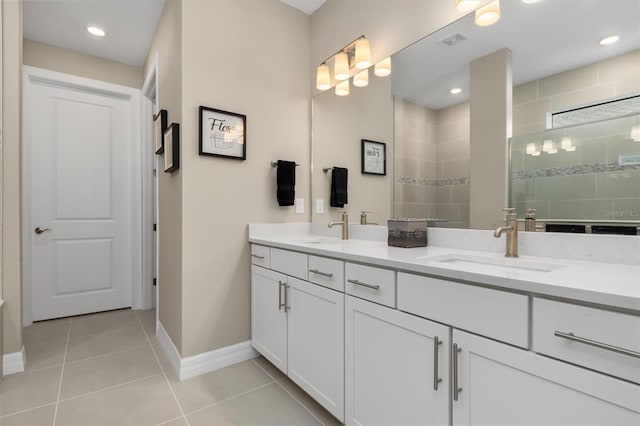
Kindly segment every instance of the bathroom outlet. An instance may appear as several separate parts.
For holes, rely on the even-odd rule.
[[[323,214],[324,212],[324,200],[322,199],[316,199],[316,214]]]
[[[295,202],[296,213],[299,214],[303,214],[304,212],[304,199],[302,198],[297,198]]]

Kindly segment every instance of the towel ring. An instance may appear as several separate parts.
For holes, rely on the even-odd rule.
[[[271,165],[274,169],[275,168],[278,166],[278,162],[276,161],[271,161]],[[297,163],[296,162],[295,167],[301,166]]]

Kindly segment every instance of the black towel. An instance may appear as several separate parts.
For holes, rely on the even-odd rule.
[[[279,206],[293,206],[295,201],[295,172],[296,166],[295,162],[278,160],[277,165],[277,198]]]
[[[347,191],[348,169],[339,167],[333,167],[332,174],[331,183],[330,206],[333,207],[338,207],[342,208],[346,204],[348,204]]]

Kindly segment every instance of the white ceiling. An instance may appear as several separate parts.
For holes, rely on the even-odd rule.
[[[24,38],[135,66],[142,66],[146,58],[165,0],[24,0]],[[101,38],[90,35],[86,30],[87,25],[95,25],[105,30],[107,34]]]
[[[473,24],[473,14],[468,15],[392,56],[392,91],[394,95],[436,110],[469,99],[469,61],[506,47],[512,51],[513,82],[517,85],[640,48],[640,0],[546,0],[533,4],[525,4],[518,0],[501,1],[502,18],[491,27],[479,27]],[[440,41],[458,32],[468,39],[453,47],[445,47]],[[598,41],[609,34],[618,34],[621,38],[618,43],[608,46],[599,46]],[[454,96],[448,92],[453,87],[463,88],[462,94]]]
[[[301,11],[308,15],[312,15],[316,10],[326,2],[326,0],[279,0]]]

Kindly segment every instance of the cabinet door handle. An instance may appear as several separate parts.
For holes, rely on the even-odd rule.
[[[352,280],[350,279],[346,281],[348,282],[357,285],[373,289],[377,290],[381,287],[379,285],[375,285],[362,282],[357,280]]]
[[[285,313],[286,311],[286,282],[278,281],[279,283],[279,290],[278,288],[279,294],[279,305],[278,309],[281,310],[284,306],[285,308]],[[285,287],[285,301],[283,304],[282,297],[282,288]]]
[[[323,276],[330,278],[334,277],[333,276],[333,273],[328,273],[320,271],[316,269],[310,269],[309,272]]]
[[[262,259],[261,260],[265,258],[265,256],[263,256],[255,254],[251,254],[251,257],[258,259]]]
[[[640,353],[638,352],[619,347],[596,341],[574,335],[572,332],[567,333],[556,331],[554,333],[555,336],[579,343],[596,347],[602,349],[621,354],[637,358],[640,358]]]
[[[458,401],[459,394],[463,389],[458,386],[458,354],[463,350],[457,346],[454,342],[453,347],[453,357],[452,361],[453,365],[453,400]]]
[[[442,379],[438,377],[439,368],[438,363],[439,365],[439,346],[442,345],[442,341],[439,340],[438,336],[434,336],[434,377],[433,386],[435,391],[438,391],[438,386],[442,381]]]

